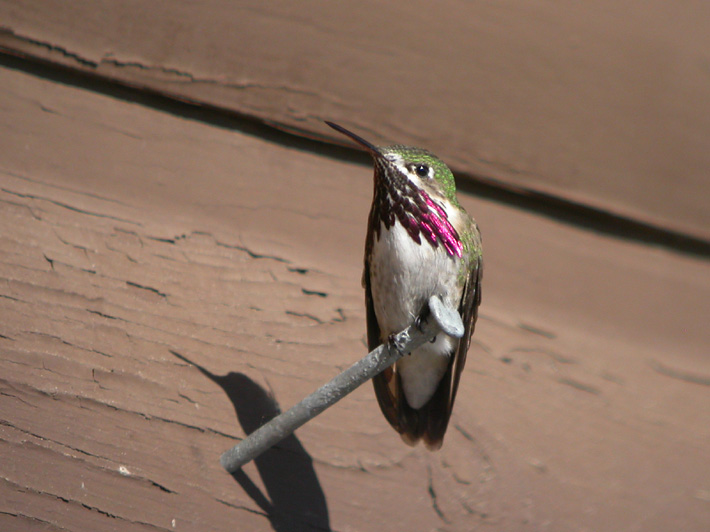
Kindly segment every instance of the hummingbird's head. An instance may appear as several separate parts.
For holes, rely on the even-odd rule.
[[[375,164],[376,178],[381,181],[383,185],[395,186],[403,192],[412,187],[418,190],[425,190],[432,196],[446,200],[458,206],[454,176],[446,164],[434,154],[424,149],[402,145],[382,146],[376,146],[359,136],[336,124],[326,121],[327,125],[352,139],[363,147],[372,155]]]
[[[362,146],[372,155],[375,165],[375,192],[373,202],[373,208],[382,223],[388,229],[398,220],[406,229],[414,241],[421,244],[420,234],[433,246],[438,247],[441,243],[449,255],[461,257],[463,248],[458,233],[448,218],[458,215],[459,205],[456,198],[454,176],[446,164],[429,151],[419,148],[397,145],[378,147],[335,123],[325,122],[332,128],[347,136]],[[375,229],[379,237],[379,223]]]

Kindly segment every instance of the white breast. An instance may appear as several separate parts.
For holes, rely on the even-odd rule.
[[[397,220],[389,231],[382,225],[379,239],[375,238],[370,263],[370,280],[374,309],[381,332],[381,338],[384,342],[390,334],[399,332],[411,324],[420,312],[431,295],[440,295],[452,308],[457,308],[461,295],[461,289],[457,284],[459,259],[446,254],[443,247],[433,248],[423,237],[421,245],[415,242]],[[458,344],[456,340],[441,333],[434,343],[426,344],[397,363],[397,369],[401,374],[405,397],[412,408],[419,408],[427,402],[435,390],[447,367],[448,357]]]

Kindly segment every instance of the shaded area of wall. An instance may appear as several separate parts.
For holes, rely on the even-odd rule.
[[[608,2],[564,4],[515,1],[488,3],[408,3],[406,10],[396,3],[360,2],[354,4],[270,2],[268,7],[256,2],[108,2],[98,10],[92,2],[61,3],[45,0],[34,2],[0,2],[0,47],[173,97],[230,110],[310,136],[331,136],[322,119],[339,121],[376,141],[409,143],[429,147],[474,181],[519,194],[531,192],[537,201],[548,198],[593,209],[579,211],[585,217],[611,212],[608,222],[654,227],[654,238],[698,247],[710,241],[710,215],[705,202],[710,186],[710,100],[708,4],[692,1]]]

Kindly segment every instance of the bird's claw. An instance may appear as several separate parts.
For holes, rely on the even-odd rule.
[[[424,325],[427,321],[426,318],[421,315],[419,315],[415,318],[414,323],[414,325],[419,332],[423,333],[424,331]]]
[[[398,353],[402,354],[404,350],[405,342],[399,338],[397,334],[390,334],[388,337],[388,344],[390,347],[395,349]]]

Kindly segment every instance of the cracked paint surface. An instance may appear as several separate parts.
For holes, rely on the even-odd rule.
[[[305,530],[369,530],[385,528],[460,530],[491,529],[691,529],[707,517],[707,424],[697,422],[707,402],[707,371],[696,354],[704,343],[704,319],[688,311],[678,323],[657,317],[658,301],[674,317],[709,300],[705,265],[696,259],[591,234],[463,195],[487,233],[487,293],[451,428],[442,452],[433,454],[403,446],[381,416],[370,387],[366,385],[302,428],[265,460],[248,465],[237,479],[223,473],[218,456],[277,410],[289,407],[366,353],[361,278],[362,244],[371,191],[369,168],[183,116],[2,68],[0,92],[6,105],[0,156],[0,475],[0,529],[169,530],[285,530],[290,522]]]

